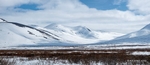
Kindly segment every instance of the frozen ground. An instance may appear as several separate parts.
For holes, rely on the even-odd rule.
[[[125,44],[109,44],[105,45],[107,44],[99,45],[85,45],[71,46],[49,46],[45,47],[47,46],[41,47],[43,46],[39,47],[0,47],[0,50],[27,50],[27,49],[31,50],[35,50],[36,48],[36,50],[40,49],[44,50],[42,49],[47,50],[60,50],[67,49],[71,50],[69,49],[75,50],[73,49],[78,50],[101,50],[116,49],[150,49],[150,45],[148,44],[142,44],[142,45],[137,43],[133,44],[127,43]]]
[[[19,57],[20,58],[16,57],[17,58],[11,58],[8,60],[9,59],[4,59],[10,62],[10,65],[11,65],[12,62],[12,65],[84,65],[86,64],[76,63],[69,63],[68,61],[64,60],[59,60],[55,61],[51,60],[44,60],[40,59],[32,60],[28,60],[27,58],[23,58]],[[126,62],[118,63],[120,62],[116,63],[118,62],[114,63],[110,63],[110,64],[121,65],[119,64],[124,65],[133,65],[131,64],[141,65],[139,64],[146,65],[150,63],[145,63],[148,61],[144,60],[129,60]],[[92,62],[94,63],[90,63],[89,65],[106,65],[107,63],[100,62],[96,63]]]
[[[146,45],[140,45],[136,44],[132,45],[118,44],[119,45],[94,45],[70,46],[60,46],[42,47],[1,47],[0,50],[3,50],[0,52],[7,51],[8,55],[11,54],[19,54],[21,50],[21,55],[26,54],[27,51],[32,57],[26,57],[27,55],[24,57],[16,56],[0,56],[0,61],[6,62],[7,64],[3,64],[1,65],[5,65],[9,64],[12,65],[134,65],[132,64],[139,65],[149,65],[150,63],[150,56],[149,58],[150,52],[150,45],[144,44]],[[44,55],[44,56],[47,55],[49,56],[45,58],[40,58],[43,56],[38,55],[43,53],[49,53]],[[5,53],[0,53],[0,54],[4,54],[6,55]],[[33,57],[33,53],[35,54]],[[17,52],[19,53],[14,53]],[[8,51],[6,50],[10,50]],[[36,55],[37,53],[37,56]],[[87,63],[89,64],[86,64]]]
[[[133,52],[132,55],[150,55],[150,52],[144,51],[146,52],[135,51],[137,52]]]

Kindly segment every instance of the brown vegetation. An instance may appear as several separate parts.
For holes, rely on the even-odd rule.
[[[78,64],[91,65],[91,63],[99,63],[99,62],[104,64],[105,65],[117,65],[115,64],[122,65],[124,63],[128,64],[126,65],[130,64],[134,65],[138,64],[149,65],[150,61],[150,55],[131,55],[132,52],[137,51],[146,51],[150,52],[150,49],[128,49],[124,50],[0,50],[0,56],[13,56],[22,57],[26,57],[30,59],[41,58],[39,59],[44,59],[49,58],[51,60],[67,60],[70,64],[73,63]],[[2,60],[0,60],[0,63],[4,61]]]

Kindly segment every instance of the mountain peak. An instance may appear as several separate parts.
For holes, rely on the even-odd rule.
[[[146,29],[150,30],[150,24],[147,25],[140,30]]]
[[[9,22],[5,20],[6,19],[0,18],[0,22]]]
[[[91,31],[90,29],[84,26],[77,26],[73,28],[77,30],[81,30],[84,31],[82,30]]]
[[[60,26],[60,28],[65,26],[59,25],[61,24],[52,23],[51,24],[45,27],[46,28],[59,28]]]

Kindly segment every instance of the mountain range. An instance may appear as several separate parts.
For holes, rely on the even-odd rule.
[[[150,24],[147,25],[141,29],[137,31],[131,33],[121,36],[109,41],[96,43],[99,44],[115,44],[128,45],[146,45],[150,43]]]
[[[114,39],[117,37],[121,36],[124,34],[114,32],[110,32],[98,31],[92,30],[84,26],[80,26],[72,27],[65,26],[58,24],[53,23],[48,25],[49,26],[41,27],[40,27],[36,25],[27,25],[19,23],[13,22],[9,22],[5,20],[0,18],[0,43],[1,47],[14,46],[54,46],[52,45],[60,46],[65,45],[63,46],[69,45],[73,45],[88,44],[92,44],[100,42],[102,42]]]

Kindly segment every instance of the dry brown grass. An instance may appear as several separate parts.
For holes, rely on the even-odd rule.
[[[126,63],[128,65],[127,63],[133,64],[134,65],[138,64],[149,65],[150,61],[150,55],[131,55],[130,53],[134,52],[135,51],[146,51],[150,52],[150,49],[128,49],[124,50],[0,50],[0,56],[13,56],[22,57],[26,57],[30,59],[34,59],[38,58],[43,59],[50,58],[48,59],[56,61],[59,60],[67,60],[70,64],[72,63],[88,65],[91,65],[91,63],[98,63],[100,62],[104,64],[105,65],[117,65],[115,64],[123,65],[121,64]],[[3,60],[0,59],[0,64]]]

